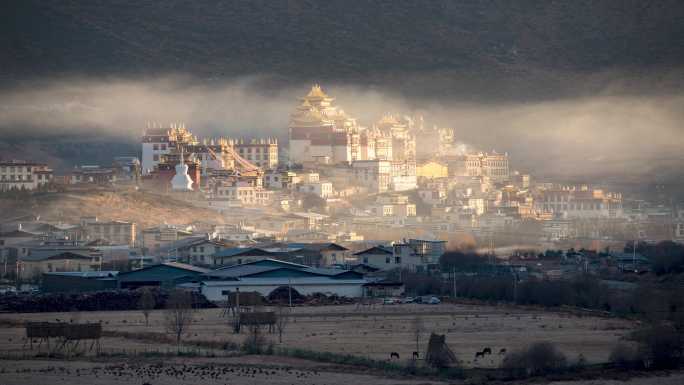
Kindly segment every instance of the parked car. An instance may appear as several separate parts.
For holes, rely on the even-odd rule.
[[[397,303],[397,300],[393,298],[384,298],[383,303],[383,305],[392,305]]]
[[[412,297],[406,297],[401,300],[401,303],[407,304],[408,303],[412,303],[416,300]]]
[[[437,304],[441,303],[441,300],[435,296],[431,296],[427,295],[429,296],[425,296],[417,297],[415,300],[416,303],[429,304]]]

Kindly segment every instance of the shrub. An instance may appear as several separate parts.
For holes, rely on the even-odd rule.
[[[263,334],[258,326],[253,326],[249,328],[249,333],[245,339],[242,345],[242,351],[249,354],[266,354],[268,349],[269,345],[267,338]],[[272,345],[270,348],[272,354]]]
[[[636,347],[622,343],[620,343],[613,348],[611,352],[609,360],[618,367],[624,369],[635,369],[643,367],[643,358],[639,352]]]
[[[658,369],[678,367],[681,362],[684,349],[684,340],[681,334],[673,327],[669,325],[661,324],[636,331],[632,335],[632,339],[636,341],[639,345],[639,350],[646,362],[646,366]]]
[[[557,349],[551,342],[539,342],[531,345],[524,349],[511,352],[503,359],[502,367],[510,371],[512,375],[519,376],[527,376],[542,375],[562,371],[567,367],[567,360],[564,354]]]

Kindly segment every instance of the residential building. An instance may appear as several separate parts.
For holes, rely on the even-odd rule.
[[[154,254],[160,252],[165,251],[169,245],[181,239],[192,237],[193,233],[187,230],[170,225],[163,225],[142,230],[141,234],[142,238],[142,247],[147,253]]]
[[[70,184],[84,184],[107,185],[114,183],[117,179],[117,171],[113,168],[107,168],[96,165],[83,165],[74,168],[71,173]]]
[[[136,224],[134,223],[122,221],[113,221],[99,222],[96,217],[94,221],[88,221],[81,224],[88,240],[105,240],[115,245],[127,245],[134,246],[136,239]]]
[[[101,261],[100,257],[72,252],[72,251],[55,250],[48,253],[32,253],[17,260],[17,271],[21,280],[31,280],[40,277],[43,273],[54,272],[78,272],[93,271],[99,268]]]
[[[11,161],[0,161],[0,191],[19,190],[34,190],[49,183],[53,177],[53,170],[49,168],[46,164],[16,160]]]
[[[392,180],[392,164],[390,161],[382,160],[360,160],[352,163],[353,173],[353,179],[355,183],[368,188],[369,192],[380,193],[388,191]]]
[[[423,270],[425,263],[420,256],[416,254],[412,248],[405,244],[395,244],[388,246],[375,246],[353,254],[357,258],[357,262],[366,265],[385,271],[396,269],[407,269],[411,271],[418,271]]]
[[[247,141],[240,139],[235,142],[234,147],[241,157],[247,160],[253,164],[265,170],[274,170],[278,168],[278,142],[276,138],[265,138],[261,139],[254,139]]]

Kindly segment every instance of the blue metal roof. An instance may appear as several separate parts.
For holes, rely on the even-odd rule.
[[[271,255],[272,253],[259,248],[252,248],[237,247],[225,249],[213,254],[214,256],[219,257],[231,257],[241,255],[251,255],[262,256]]]
[[[65,276],[77,277],[88,278],[108,278],[115,277],[120,273],[117,271],[86,271],[84,272],[51,272],[43,273],[44,275]]]

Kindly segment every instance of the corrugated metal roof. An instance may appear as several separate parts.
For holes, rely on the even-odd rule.
[[[269,255],[271,252],[261,249],[257,248],[245,247],[236,247],[222,250],[212,255],[219,257],[230,257],[238,255],[244,255],[249,254],[258,256],[263,255]]]
[[[80,253],[73,250],[67,250],[52,249],[48,250],[31,250],[30,255],[19,258],[23,261],[29,261],[33,262],[42,261],[54,258],[61,259],[59,258],[68,259],[87,259],[89,260],[93,258],[91,255]],[[88,252],[86,250],[81,250],[82,251]]]
[[[265,285],[269,286],[274,285],[282,285],[284,286],[289,284],[294,285],[309,284],[352,285],[361,285],[368,282],[365,278],[355,279],[334,279],[330,277],[320,276],[312,276],[310,277],[284,278],[280,277],[274,277],[266,279],[260,278],[242,278],[236,281],[232,280],[223,281],[219,280],[211,281],[202,281],[202,285],[209,287],[233,286],[250,285]]]
[[[88,278],[106,278],[115,277],[120,273],[117,271],[88,271],[84,272],[55,272],[43,273],[47,275],[70,276]]]

